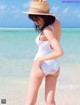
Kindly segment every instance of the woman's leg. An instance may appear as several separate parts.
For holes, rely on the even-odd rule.
[[[59,70],[53,75],[47,75],[45,78],[45,97],[46,105],[55,105],[55,93],[57,80],[60,70]]]
[[[43,71],[38,67],[33,66],[31,72],[29,82],[29,84],[27,96],[25,105],[36,105],[36,101],[39,88],[43,79],[44,75]]]

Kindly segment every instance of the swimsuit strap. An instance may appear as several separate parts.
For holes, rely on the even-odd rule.
[[[49,25],[53,31],[54,31],[54,29],[52,25]]]
[[[52,25],[49,25],[49,26],[53,31],[54,33],[54,29]],[[42,30],[39,34],[39,37],[42,33]]]

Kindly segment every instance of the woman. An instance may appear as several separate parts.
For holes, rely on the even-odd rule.
[[[60,21],[58,19],[54,14],[50,14],[49,11],[49,6],[47,2],[39,2],[38,1],[32,2],[31,1],[29,12],[25,12],[23,13],[28,14],[28,16],[35,24],[35,28],[41,33],[37,36],[36,41],[36,43],[38,47],[38,51],[34,59],[30,76],[29,84],[29,88],[28,90],[26,104],[24,105],[36,105],[36,102],[38,91],[44,77],[45,77],[45,99],[46,105],[55,105],[55,94],[57,79],[59,75],[60,69],[60,67],[57,58],[63,55],[63,51],[60,45],[60,41],[61,33],[60,34],[61,28]]]

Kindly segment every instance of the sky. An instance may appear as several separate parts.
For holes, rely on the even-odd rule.
[[[31,0],[0,0],[0,28],[33,28],[34,25],[32,21],[28,19],[27,15],[26,15],[21,12],[25,11],[28,11],[29,7],[29,2],[30,4]],[[61,21],[62,27],[80,27],[80,0],[47,0],[50,6],[50,11],[51,13],[55,13],[56,15],[59,19]]]

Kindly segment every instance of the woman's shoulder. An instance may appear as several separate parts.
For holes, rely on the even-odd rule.
[[[44,28],[43,33],[50,31],[54,31],[52,30],[57,29],[59,30],[61,27],[61,23],[58,17],[56,17],[55,22],[53,24],[49,25],[48,26]]]
[[[46,33],[53,30],[52,29],[50,26],[52,25],[48,25],[48,26],[44,28],[43,33],[45,33],[46,31]]]
[[[53,24],[59,25],[57,26],[61,27],[61,23],[59,18],[57,17],[56,16],[55,23]]]

